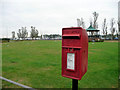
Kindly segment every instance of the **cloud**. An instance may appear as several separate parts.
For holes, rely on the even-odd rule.
[[[30,28],[29,28],[32,24],[34,26],[42,33],[57,33],[61,34],[61,30],[64,26],[65,27],[77,26],[76,19],[79,18],[83,17],[87,28],[89,25],[89,20],[92,16],[92,12],[94,12],[95,11],[99,13],[99,28],[101,28],[101,24],[104,18],[107,18],[108,22],[113,16],[116,20],[117,18],[117,2],[113,0],[2,0],[0,6],[1,4],[0,10],[2,10],[1,12],[2,22],[3,26],[2,27],[3,36],[6,36],[6,32],[8,32],[9,37],[11,35],[11,31],[13,31],[13,30],[17,32],[20,27],[24,26],[28,27],[28,28],[30,32]]]

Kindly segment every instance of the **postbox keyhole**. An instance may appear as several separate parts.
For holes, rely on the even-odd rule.
[[[73,48],[69,49],[70,52],[74,51],[73,50]]]

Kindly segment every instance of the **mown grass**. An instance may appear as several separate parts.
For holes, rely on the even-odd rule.
[[[37,41],[26,41],[18,42],[4,43],[2,49],[3,47],[2,56],[2,69],[3,77],[5,77],[9,79],[25,85],[27,85],[34,88],[71,88],[72,86],[72,80],[61,76],[61,41],[51,40],[41,40]],[[118,86],[118,43],[116,42],[97,42],[95,43],[89,43],[89,53],[88,66],[88,70],[86,74],[84,76],[79,82],[79,88],[117,88]],[[5,81],[3,81],[3,88],[18,88],[18,86],[9,83]]]

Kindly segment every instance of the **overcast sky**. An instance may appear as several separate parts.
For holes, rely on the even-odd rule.
[[[99,29],[101,30],[102,23],[104,18],[107,18],[108,26],[110,23],[110,19],[114,17],[117,22],[118,16],[118,1],[120,0],[0,0],[0,37],[11,37],[11,32],[14,31],[17,33],[19,28],[26,26],[29,33],[30,31],[30,27],[31,25],[36,27],[37,30],[38,28],[40,34],[59,34],[63,33],[61,32],[63,27],[72,27],[70,26],[76,27],[77,25],[77,18],[81,18],[82,17],[84,19],[86,28],[90,27],[89,26],[90,18],[94,17],[93,16],[92,13],[95,11],[100,14],[99,15],[98,19]],[[117,24],[116,25],[117,27]]]

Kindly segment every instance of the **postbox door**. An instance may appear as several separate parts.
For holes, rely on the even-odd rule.
[[[63,47],[62,52],[63,52],[62,55],[62,74],[65,78],[66,77],[74,79],[80,79],[81,73],[81,57],[80,59],[81,56],[80,51],[81,53],[81,49],[79,48],[71,48]]]

